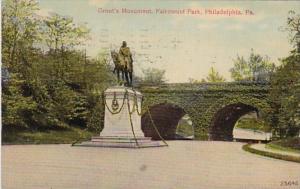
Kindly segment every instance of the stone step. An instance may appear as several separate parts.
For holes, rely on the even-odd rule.
[[[134,141],[130,141],[124,142],[126,141],[120,142],[102,141],[96,141],[98,142],[92,141],[88,141],[77,144],[74,144],[74,146],[91,147],[107,147],[124,148],[139,148],[154,147],[158,147],[163,146],[160,141],[154,141],[149,140],[149,141],[145,142],[147,141],[142,142],[138,142],[138,144]]]
[[[118,139],[122,140],[125,139],[129,139],[127,138],[132,139],[130,138],[134,139],[134,137],[130,137],[116,136],[95,136],[91,138],[94,139]],[[136,137],[136,139],[143,140],[151,140],[151,137]]]
[[[96,142],[100,143],[98,142],[107,143],[136,143],[136,141],[134,140],[93,140],[89,142],[91,142],[98,143]],[[150,143],[154,141],[148,140],[149,141],[141,140],[137,140],[138,143]]]
[[[92,137],[91,141],[94,142],[131,142],[131,141],[135,142],[136,140],[142,142],[151,141],[151,138],[149,137],[137,137],[136,139],[132,137]]]

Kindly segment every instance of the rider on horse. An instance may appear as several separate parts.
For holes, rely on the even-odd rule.
[[[119,52],[120,64],[123,66],[127,73],[129,73],[129,80],[127,74],[125,75],[127,82],[128,85],[132,85],[132,79],[133,65],[133,61],[131,52],[129,47],[127,47],[127,45],[126,41],[123,41],[122,46],[120,48]]]
[[[132,72],[133,68],[132,61],[133,63],[132,57],[132,53],[131,55],[130,49],[127,45],[126,41],[123,41],[122,46],[120,48],[119,52],[120,58],[120,62],[122,66],[123,64],[125,68],[128,72]]]

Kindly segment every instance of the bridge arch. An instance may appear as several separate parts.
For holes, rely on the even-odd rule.
[[[156,104],[149,107],[150,115],[151,113],[151,118],[150,117],[147,111],[142,116],[142,129],[146,137],[151,137],[154,139],[160,139],[157,133],[154,128],[153,128],[151,119],[152,118],[153,121],[159,132],[164,139],[176,139],[176,132],[179,121],[184,117],[187,113],[184,108],[180,107],[180,106],[173,103],[168,102],[164,102],[162,103]]]
[[[228,105],[240,103],[251,106],[257,109],[260,118],[265,118],[263,114],[269,114],[270,110],[268,97],[269,89],[269,84],[263,83],[250,83],[226,82],[224,83],[212,83],[190,84],[167,84],[159,86],[142,86],[140,89],[144,97],[143,104],[143,112],[146,112],[146,107],[152,107],[158,104],[168,103],[179,106],[181,108],[189,115],[193,125],[195,139],[200,140],[209,140],[209,133],[215,114],[221,109]]]
[[[265,115],[271,110],[269,104],[264,100],[251,97],[245,97],[231,97],[230,98],[226,97],[217,101],[216,103],[209,108],[209,115],[206,116],[210,119],[209,127],[208,132],[209,136],[209,140],[214,140],[233,141],[233,129],[236,122],[244,115],[251,112],[256,112],[259,118]]]

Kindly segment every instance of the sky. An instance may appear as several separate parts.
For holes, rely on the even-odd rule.
[[[293,47],[289,41],[288,34],[279,28],[285,26],[289,10],[293,10],[300,14],[300,1],[202,1],[144,0],[125,0],[121,1],[95,0],[39,0],[40,8],[38,15],[49,16],[53,12],[63,15],[73,17],[76,23],[85,24],[91,29],[90,38],[86,45],[79,48],[86,48],[89,57],[95,57],[101,52],[107,52],[120,49],[122,41],[126,41],[133,54],[134,62],[134,71],[137,75],[141,75],[142,69],[151,68],[165,69],[167,82],[188,82],[190,78],[200,80],[206,77],[212,66],[229,81],[231,80],[229,69],[233,67],[233,60],[238,56],[248,57],[252,49],[257,53],[269,56],[272,61],[278,64],[278,59],[287,56]],[[122,9],[137,11],[136,13],[122,13]],[[208,14],[214,11],[223,11],[223,14]],[[238,14],[228,16],[226,11],[231,11]],[[169,14],[163,14],[163,11],[169,11]]]

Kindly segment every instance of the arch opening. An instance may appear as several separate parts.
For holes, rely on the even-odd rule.
[[[189,115],[187,114],[185,114],[179,121],[176,130],[176,139],[186,140],[190,140],[194,139],[195,135],[194,126],[193,128],[193,123]]]
[[[229,141],[233,141],[233,130],[236,123],[241,117],[251,112],[256,112],[257,116],[258,114],[258,110],[257,108],[250,105],[245,104],[241,103],[234,103],[236,104],[231,104],[224,107],[217,111],[213,117],[209,131],[209,138],[210,140]]]
[[[271,132],[271,128],[269,124],[262,119],[258,118],[257,113],[255,112],[251,112],[241,116],[241,117],[236,123],[233,130],[233,137],[235,141],[267,141],[271,140],[272,135]]]
[[[190,118],[189,118],[184,109],[176,105],[168,103],[163,103],[152,106],[149,110],[154,123],[162,137],[167,140],[171,140],[182,139],[193,138],[193,136],[188,136],[191,131],[187,131],[191,122]],[[161,140],[157,133],[153,127],[149,114],[143,114],[141,119],[142,129],[144,133],[145,137],[152,137],[153,140]],[[190,129],[194,129],[190,127]]]

